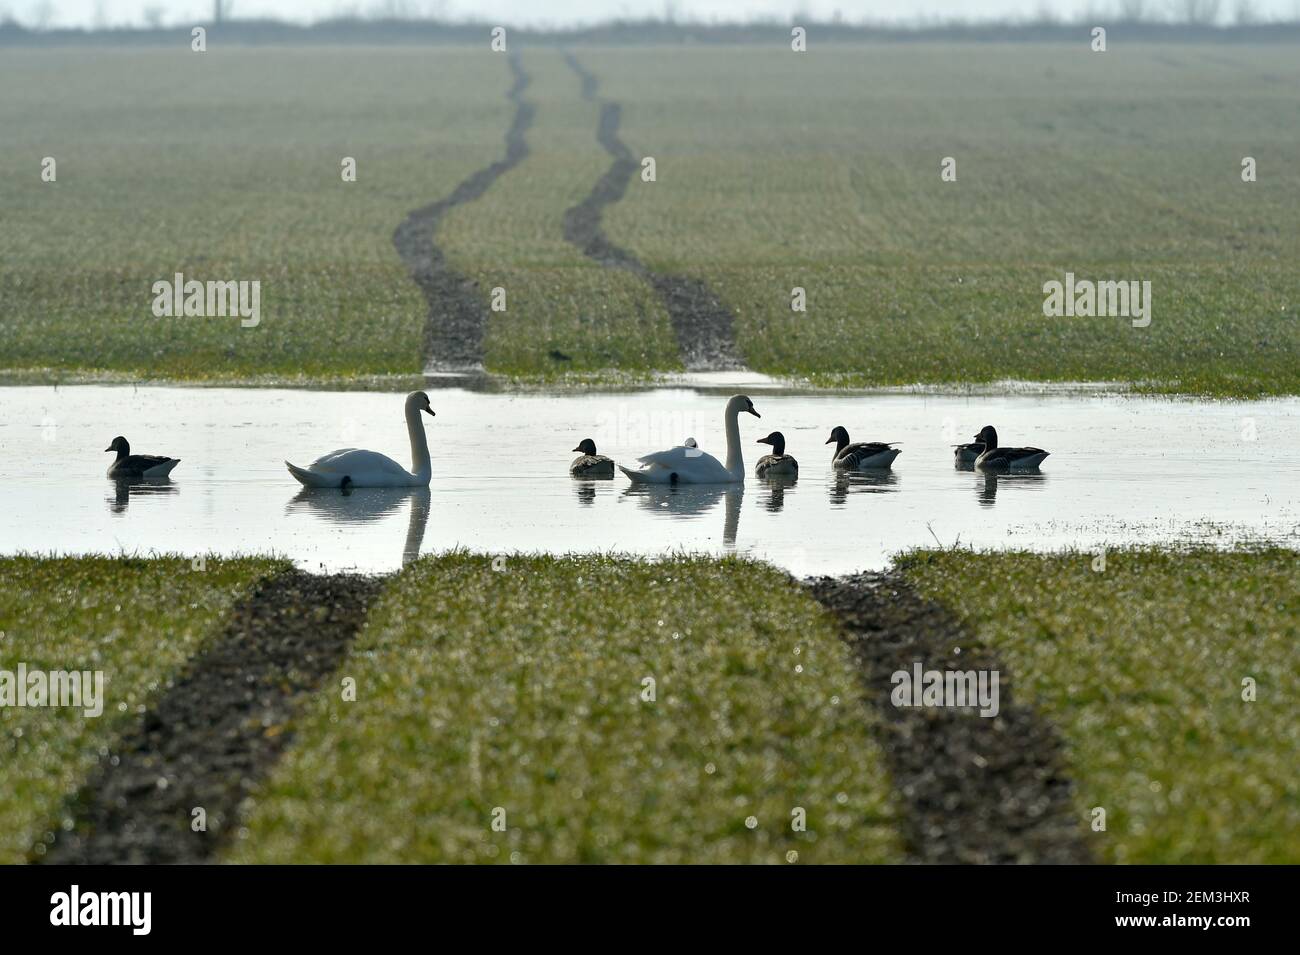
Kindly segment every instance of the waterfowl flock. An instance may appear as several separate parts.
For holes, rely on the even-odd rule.
[[[725,463],[699,448],[695,438],[687,437],[682,445],[638,457],[639,468],[623,467],[598,451],[593,438],[583,438],[573,450],[580,455],[570,463],[569,475],[582,479],[614,479],[616,466],[635,484],[729,484],[743,482],[746,476],[738,421],[741,413],[761,418],[749,396],[735,395],[728,400],[723,414],[727,449]],[[412,460],[410,471],[383,453],[347,447],[326,453],[304,468],[285,461],[290,474],[306,488],[395,488],[428,486],[433,472],[421,414],[435,415],[426,392],[413,392],[406,397],[404,407]],[[1001,447],[994,426],[986,425],[971,442],[954,446],[956,466],[993,472],[1034,472],[1050,453],[1038,447]],[[837,473],[888,471],[901,451],[896,441],[852,442],[845,426],[835,426],[825,444],[835,444],[830,464]],[[165,480],[180,460],[164,456],[131,454],[126,437],[116,436],[106,451],[117,452],[107,476],[119,480]],[[775,430],[756,442],[771,446],[771,452],[758,459],[754,474],[760,478],[796,479],[800,470],[797,460],[786,452],[786,438]]]

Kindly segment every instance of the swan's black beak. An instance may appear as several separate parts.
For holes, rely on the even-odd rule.
[[[747,409],[749,413],[756,417],[761,418],[761,415],[754,409],[751,407]]]
[[[434,412],[431,407],[426,407],[421,410],[427,413],[431,416],[436,416]]]

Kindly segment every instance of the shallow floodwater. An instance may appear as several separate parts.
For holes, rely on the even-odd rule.
[[[833,574],[882,567],[901,549],[945,545],[1049,550],[1154,543],[1271,542],[1300,547],[1300,400],[1205,402],[1091,395],[941,397],[916,394],[801,394],[754,390],[762,421],[742,415],[741,430],[749,478],[742,487],[632,487],[621,474],[613,481],[577,482],[566,473],[579,439],[593,436],[601,452],[632,466],[636,455],[696,438],[703,449],[725,459],[721,396],[689,388],[594,394],[493,394],[451,389],[430,391],[437,418],[423,418],[434,454],[432,486],[422,490],[303,491],[283,468],[285,458],[303,466],[325,451],[353,445],[377,450],[410,464],[401,394],[120,386],[0,387],[0,552],[81,553],[283,554],[309,570],[391,571],[415,556],[460,547],[493,554],[524,552],[733,553],[767,560],[798,574]],[[1053,452],[1038,475],[999,477],[954,469],[949,446],[994,423],[1004,444],[1034,444]],[[826,438],[841,423],[855,440],[902,441],[893,471],[845,478],[832,472]],[[126,435],[134,451],[182,458],[168,483],[121,487],[104,477],[111,455],[102,452],[116,434]],[[802,468],[797,483],[772,483],[752,478],[753,463],[768,449],[755,440],[779,429]]]

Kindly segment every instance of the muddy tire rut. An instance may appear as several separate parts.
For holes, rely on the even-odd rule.
[[[1065,773],[1062,744],[1051,725],[1031,708],[1013,701],[1010,671],[989,648],[981,647],[943,607],[918,595],[902,578],[894,574],[861,574],[843,578],[820,578],[808,584],[813,595],[836,617],[861,667],[869,701],[881,717],[883,745],[903,814],[902,826],[911,861],[927,863],[1093,863],[1086,841],[1085,824],[1072,805],[1072,784]],[[973,710],[895,707],[891,701],[892,673],[911,670],[918,661],[925,670],[998,670],[1000,677],[998,716],[985,718]]]
[[[65,812],[75,820],[72,830],[56,830],[54,843],[38,861],[57,864],[208,863],[233,834],[241,803],[265,777],[292,740],[291,722],[312,695],[320,690],[341,664],[383,580],[350,575],[318,576],[292,571],[265,580],[233,608],[220,635],[188,664],[182,676],[162,693],[137,724],[113,747]],[[192,832],[193,810],[200,806],[206,814],[206,832]]]
[[[507,96],[515,105],[515,113],[505,138],[506,151],[504,157],[473,173],[444,198],[411,212],[395,231],[391,240],[426,301],[427,313],[423,346],[427,374],[483,375],[484,368],[484,340],[489,317],[488,303],[475,282],[453,268],[435,239],[441,221],[449,210],[480,198],[504,174],[519,164],[529,153],[526,136],[535,116],[535,106],[522,98],[530,80],[516,55],[508,59],[514,79]]]
[[[603,210],[624,198],[629,184],[641,168],[636,158],[619,137],[622,108],[618,103],[598,100],[598,80],[570,54],[565,54],[566,62],[579,78],[583,98],[600,106],[596,138],[614,161],[584,200],[566,211],[563,223],[565,239],[580,249],[587,257],[607,267],[620,268],[635,274],[653,288],[669,315],[683,363],[689,371],[739,370],[745,368],[735,345],[733,315],[706,282],[696,278],[651,270],[635,254],[613,243],[603,231]]]

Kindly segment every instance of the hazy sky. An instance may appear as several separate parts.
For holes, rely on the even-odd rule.
[[[450,18],[473,18],[517,25],[563,25],[622,17],[639,18],[664,12],[664,0],[419,0],[225,0],[236,17],[269,16],[287,20],[310,21],[344,12],[369,14],[381,9],[422,14],[438,12]],[[1120,0],[842,0],[669,0],[680,19],[743,19],[765,16],[788,17],[796,10],[809,12],[820,19],[828,19],[838,10],[848,21],[910,21],[922,16],[985,18],[1023,17],[1045,8],[1061,15],[1073,15],[1083,10],[1117,10]],[[0,13],[8,13],[30,26],[48,18],[51,25],[90,26],[98,22],[113,25],[138,25],[144,22],[143,11],[151,7],[161,10],[164,23],[185,23],[210,17],[213,0],[0,0]],[[1252,6],[1266,16],[1294,16],[1300,9],[1300,0],[1250,0]],[[1148,8],[1170,8],[1179,0],[1145,0]],[[1219,0],[1226,20],[1241,0]]]

